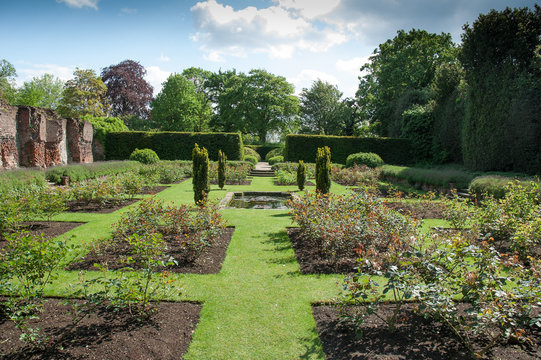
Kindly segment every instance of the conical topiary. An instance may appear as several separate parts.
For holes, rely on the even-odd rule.
[[[220,150],[219,149],[218,156],[218,184],[220,189],[224,189],[223,188],[225,184],[226,176],[226,164],[227,156]]]
[[[200,204],[206,202],[206,197],[210,189],[209,183],[208,172],[209,164],[208,153],[205,148],[199,148],[198,144],[196,143],[192,152],[193,170],[193,178],[194,200],[196,204]]]
[[[331,184],[330,176],[331,172],[331,156],[330,147],[326,146],[322,148],[318,148],[317,152],[316,161],[316,190],[320,193],[325,194],[329,193],[330,188]]]
[[[306,179],[305,170],[305,165],[303,160],[299,160],[297,171],[297,183],[299,190],[303,191],[305,184]]]

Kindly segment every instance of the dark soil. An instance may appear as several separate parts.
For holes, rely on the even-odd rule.
[[[82,201],[71,201],[67,203],[68,207],[67,212],[74,212],[97,213],[107,214],[118,210],[124,207],[139,201],[139,199],[133,199],[129,200],[127,199],[119,203],[113,203],[102,205],[94,202],[89,203]]]
[[[440,323],[428,320],[413,311],[414,305],[407,305],[405,315],[397,327],[396,332],[391,332],[386,324],[374,315],[367,317],[361,328],[362,336],[356,333],[353,327],[345,323],[340,323],[338,310],[331,306],[316,305],[311,308],[317,325],[317,329],[325,351],[327,360],[374,359],[396,360],[401,359],[447,359],[451,360],[474,359],[463,345],[457,341],[453,334]],[[541,331],[536,331],[529,334],[533,345],[502,344],[493,348],[487,358],[494,359],[505,359],[528,360],[541,359]],[[384,316],[392,311],[392,305],[384,305],[377,313]]]
[[[295,253],[297,260],[299,263],[301,272],[304,274],[332,274],[337,273],[344,274],[353,272],[355,269],[357,256],[353,250],[350,257],[342,257],[333,261],[324,256],[318,252],[310,239],[303,237],[299,228],[288,228],[287,231]]]
[[[200,256],[193,262],[187,261],[180,245],[180,242],[170,237],[163,237],[167,244],[168,250],[166,254],[173,257],[178,263],[177,265],[169,266],[158,270],[162,271],[166,270],[175,273],[185,273],[210,274],[219,273],[229,244],[234,230],[232,227],[227,227],[220,238],[218,238],[213,246],[206,248]],[[74,263],[69,266],[68,270],[97,270],[94,264],[100,264],[112,270],[122,268],[127,265],[121,261],[131,254],[129,245],[123,242],[119,242],[98,250],[93,249],[79,262]]]
[[[399,212],[413,217],[419,219],[441,219],[444,217],[444,213],[445,209],[443,204],[439,203],[429,202],[417,203],[395,202],[385,202],[384,205],[394,210]]]
[[[163,186],[158,186],[148,187],[144,187],[142,191],[138,194],[145,195],[152,194],[156,194],[160,192],[169,188],[169,186],[165,186],[165,185]]]
[[[12,322],[0,316],[0,359],[113,359],[117,360],[130,359],[181,359],[188,348],[194,330],[199,319],[201,305],[190,303],[162,303],[157,305],[157,311],[152,314],[150,320],[143,322],[138,321],[126,310],[115,313],[104,308],[92,313],[89,317],[80,322],[55,348],[51,346],[41,350],[34,350],[19,340],[20,331],[16,329]],[[40,321],[32,320],[31,325],[42,328],[42,333],[50,337],[53,342],[58,342],[61,336],[60,332],[71,324],[71,318],[66,305],[61,304],[61,299],[50,299],[45,304]]]
[[[56,222],[34,221],[32,222],[23,223],[22,230],[26,230],[37,236],[42,234],[49,239],[63,234],[85,223],[77,222]],[[0,248],[3,248],[5,246],[6,242],[2,235],[0,235]]]

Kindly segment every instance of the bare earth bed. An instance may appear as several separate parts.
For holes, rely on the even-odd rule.
[[[420,219],[442,219],[444,216],[444,205],[437,203],[429,202],[431,203],[416,203],[396,202],[390,201],[384,203],[385,206],[399,212],[403,214],[409,215],[415,218]]]
[[[58,222],[35,221],[23,224],[22,229],[28,231],[33,234],[37,236],[43,234],[47,238],[52,238],[63,234],[85,223],[80,222]],[[0,249],[7,243],[0,234]]]
[[[366,359],[396,360],[401,359],[441,359],[451,360],[474,359],[463,345],[459,343],[451,333],[439,323],[427,320],[413,312],[413,306],[409,306],[405,317],[397,326],[396,332],[392,333],[384,323],[373,315],[367,318],[362,328],[363,336],[359,336],[351,326],[339,322],[338,310],[331,306],[317,305],[311,308],[317,325],[317,329],[325,351],[327,360]],[[508,344],[497,346],[493,349],[487,358],[496,359],[532,360],[541,358],[541,334],[539,330],[529,334],[533,345]],[[391,311],[391,306],[387,305],[380,311],[382,316]]]
[[[220,238],[217,239],[214,245],[205,249],[201,255],[193,262],[182,261],[182,253],[180,243],[171,238],[165,237],[168,247],[167,255],[174,257],[178,261],[178,265],[168,267],[161,269],[176,273],[214,274],[220,271],[229,244],[234,230],[232,227],[227,227]],[[126,267],[120,260],[130,255],[130,248],[123,244],[114,244],[118,246],[107,247],[105,251],[99,253],[92,249],[80,262],[73,263],[67,270],[96,270],[95,263],[105,265],[112,270]]]
[[[303,237],[299,228],[288,228],[287,231],[298,262],[299,262],[301,272],[304,274],[344,274],[353,272],[355,270],[356,262],[356,255],[353,251],[350,257],[342,257],[334,262],[329,260],[320,254],[312,244],[312,240]]]
[[[181,359],[188,347],[199,318],[201,305],[190,303],[165,303],[157,304],[157,311],[153,313],[149,321],[140,322],[130,315],[127,310],[114,313],[104,308],[85,319],[75,327],[55,349],[51,348],[37,351],[31,349],[18,339],[20,334],[11,321],[7,321],[3,316],[0,308],[0,358],[5,359],[113,359],[117,360],[148,359]],[[57,299],[50,299],[45,304],[43,313],[39,322],[31,324],[41,328],[46,335],[52,340],[59,340],[59,330],[70,325],[71,319],[66,306]]]

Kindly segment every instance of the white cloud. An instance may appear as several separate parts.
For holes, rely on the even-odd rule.
[[[136,14],[138,11],[138,9],[134,8],[122,8],[120,11],[125,14]]]
[[[334,75],[321,71],[313,69],[303,69],[296,77],[286,79],[295,86],[295,92],[297,95],[301,93],[304,87],[308,89],[312,86],[312,83],[318,79],[325,81],[333,85],[338,85],[339,81]]]
[[[18,67],[17,72],[19,76],[16,79],[17,86],[22,86],[24,82],[30,81],[35,77],[39,77],[47,73],[59,78],[63,81],[66,81],[73,78],[73,73],[76,67],[69,67],[51,64],[32,64],[24,63],[24,67]]]
[[[365,57],[356,57],[349,59],[345,60],[339,59],[336,63],[336,68],[340,71],[354,74],[359,75],[361,66],[365,64],[369,61],[369,57],[367,56]]]
[[[345,33],[334,26],[315,26],[310,20],[316,13],[311,13],[305,18],[298,15],[302,8],[290,0],[284,6],[280,5],[259,9],[252,6],[237,10],[228,5],[223,5],[214,0],[210,0],[196,3],[191,9],[196,33],[190,37],[193,41],[202,43],[201,49],[207,53],[206,59],[223,59],[223,55],[244,56],[249,53],[267,53],[270,58],[291,58],[297,50],[304,50],[312,52],[324,52],[334,46],[347,41],[347,37]],[[328,5],[318,9],[317,14],[322,14],[330,11]],[[336,5],[338,0],[334,0],[330,2]]]
[[[342,0],[273,0],[276,2],[282,7],[286,9],[294,10],[301,16],[308,19],[315,19],[321,17],[330,13],[339,6]]]
[[[147,74],[146,72],[145,80],[149,82],[152,86],[154,90],[154,95],[156,95],[161,91],[162,87],[162,83],[166,81],[171,74],[171,72],[160,69],[158,66],[150,66],[146,68]]]
[[[98,6],[97,5],[99,1],[100,0],[57,0],[57,2],[67,4],[68,6],[77,8],[88,7],[98,10]]]
[[[158,60],[161,62],[168,62],[172,60],[167,56],[162,53],[160,56],[160,58]]]

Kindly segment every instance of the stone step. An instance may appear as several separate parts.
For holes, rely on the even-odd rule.
[[[274,171],[272,170],[251,170],[250,174],[251,176],[264,177],[274,177],[275,175]]]

